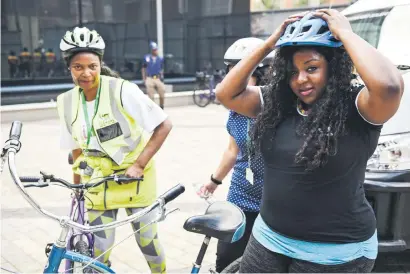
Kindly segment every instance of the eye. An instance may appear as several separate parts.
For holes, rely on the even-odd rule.
[[[310,67],[306,70],[310,73],[311,73],[317,70],[317,67],[316,67],[312,66],[314,67]]]
[[[98,66],[95,64],[93,64],[89,67],[93,70],[97,69]]]
[[[79,65],[74,65],[73,68],[78,71],[79,70],[80,70],[83,68]]]

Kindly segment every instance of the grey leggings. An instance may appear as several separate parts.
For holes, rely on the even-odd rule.
[[[336,265],[323,265],[297,259],[295,259],[270,251],[263,246],[251,235],[250,239],[244,253],[239,273],[370,273],[374,265],[374,261],[365,257],[361,257],[350,262]]]

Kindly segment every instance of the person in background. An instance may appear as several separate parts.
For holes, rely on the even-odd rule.
[[[33,75],[36,76],[42,76],[43,72],[44,56],[42,52],[40,47],[39,47],[35,49],[32,56],[32,63]]]
[[[163,69],[164,61],[162,57],[158,55],[158,48],[157,43],[151,41],[150,46],[151,50],[151,54],[145,55],[143,61],[143,66],[141,71],[142,73],[142,78],[146,87],[148,96],[154,101],[154,94],[156,91],[159,95],[159,106],[164,110],[165,90],[165,86],[163,82],[164,77],[163,73]]]
[[[31,63],[32,57],[30,52],[29,52],[27,47],[24,47],[19,56],[19,72],[22,74],[21,77],[26,77],[24,78],[30,77],[31,69]]]
[[[16,76],[18,65],[18,57],[16,55],[15,51],[10,51],[9,55],[8,56],[9,73],[9,77],[12,78],[14,78]]]
[[[54,74],[54,72],[56,64],[56,56],[52,48],[49,48],[45,54],[45,69],[48,78],[52,77]]]

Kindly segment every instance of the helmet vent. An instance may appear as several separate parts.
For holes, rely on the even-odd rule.
[[[306,32],[310,30],[311,26],[310,24],[309,26],[305,26],[303,27],[301,32],[304,33],[302,32]]]
[[[90,37],[90,41],[94,40],[93,39],[93,34],[91,33],[89,37]]]
[[[71,34],[71,39],[74,43],[75,42],[75,38],[73,34]]]
[[[329,31],[329,30],[328,26],[321,26],[321,27],[317,33],[318,34],[322,34],[328,31]]]
[[[81,34],[80,36],[80,40],[83,41],[84,41],[84,34]]]
[[[294,31],[295,29],[294,25],[292,28],[291,26],[290,33],[291,35]]]

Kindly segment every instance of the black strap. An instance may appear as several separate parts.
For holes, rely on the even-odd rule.
[[[222,181],[220,181],[214,178],[212,174],[211,177],[211,181],[217,185],[221,185],[222,183]]]

